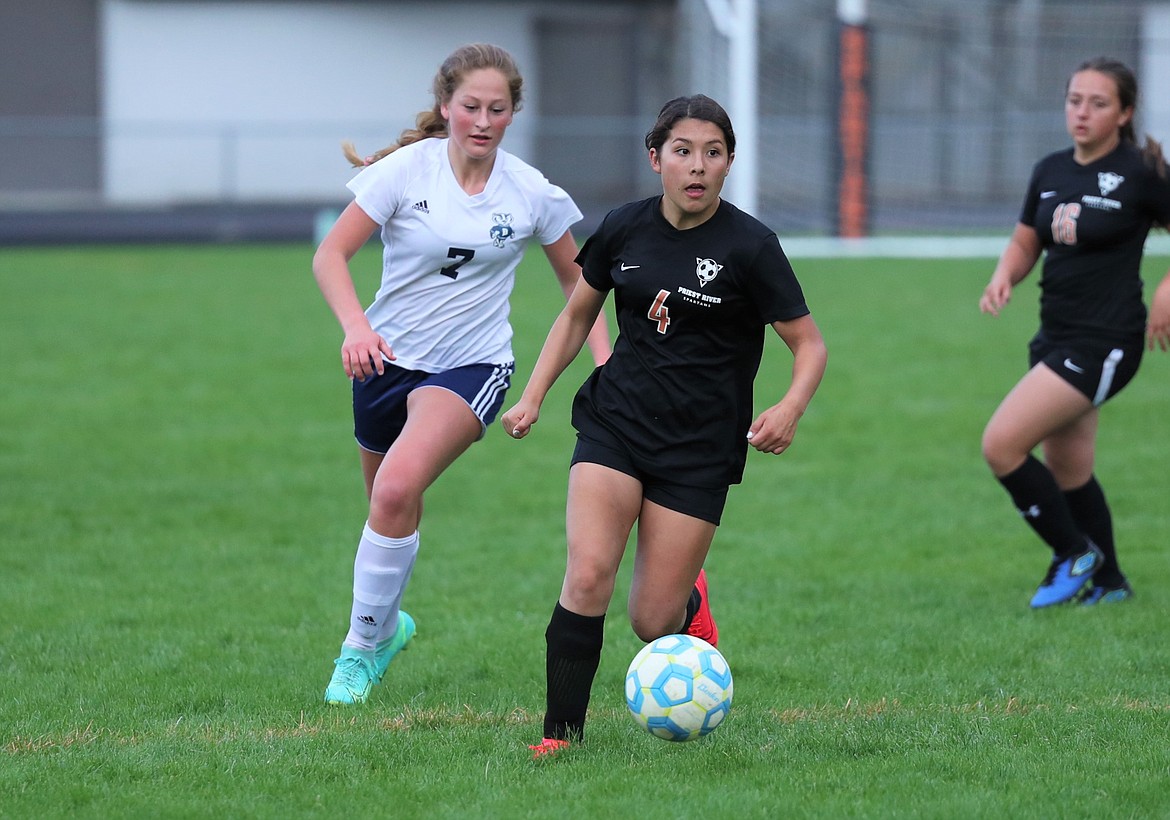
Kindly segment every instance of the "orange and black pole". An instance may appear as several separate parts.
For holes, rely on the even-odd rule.
[[[868,235],[870,226],[870,191],[869,178],[870,156],[870,41],[865,0],[838,0],[836,101],[835,99],[836,133],[834,144],[834,193],[836,234],[841,237],[854,238]]]

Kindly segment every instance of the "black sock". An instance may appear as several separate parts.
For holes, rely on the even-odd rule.
[[[702,603],[702,597],[697,585],[692,591],[687,603],[686,610],[685,619],[679,632],[685,635],[690,627],[694,617],[697,613]]]
[[[1071,515],[1079,528],[1103,551],[1104,561],[1101,567],[1094,576],[1095,582],[1107,587],[1119,587],[1126,579],[1121,571],[1117,560],[1111,513],[1104,492],[1094,476],[1083,486],[1064,493]]]
[[[582,616],[564,608],[557,602],[546,631],[546,673],[547,699],[544,723],[544,737],[566,740],[580,740],[583,736],[583,729],[593,680],[599,664],[603,640],[604,616]]]
[[[1041,539],[1051,548],[1059,561],[1085,550],[1085,537],[1074,521],[1063,492],[1059,488],[1049,469],[1034,456],[1029,455],[1023,464],[1015,471],[998,479],[1008,492],[1016,508]]]

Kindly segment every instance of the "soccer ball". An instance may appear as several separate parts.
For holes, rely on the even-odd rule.
[[[723,655],[709,643],[688,635],[674,634],[659,638],[648,644],[635,656],[628,669],[625,680],[626,703],[635,722],[653,735],[665,740],[678,742],[695,740],[714,731],[728,714],[732,703],[733,685],[731,672]]]

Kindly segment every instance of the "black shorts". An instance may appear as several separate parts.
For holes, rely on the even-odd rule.
[[[408,370],[386,362],[384,374],[367,377],[364,381],[353,380],[354,437],[363,449],[377,453],[386,453],[402,431],[407,419],[407,400],[410,393],[422,387],[437,387],[445,389],[461,397],[480,421],[481,428],[480,439],[495,418],[503,403],[515,365],[474,364],[436,373]]]
[[[1144,350],[1142,344],[1120,346],[1106,341],[1084,340],[1073,343],[1052,341],[1041,330],[1029,343],[1029,361],[1031,368],[1042,362],[1088,398],[1094,406],[1099,406],[1122,390],[1137,373]]]
[[[617,437],[599,426],[588,435],[578,432],[577,443],[571,458],[571,465],[583,462],[597,464],[619,471],[636,479],[642,483],[643,498],[673,511],[719,525],[728,493],[728,487],[697,487],[668,482],[652,476],[639,466],[628,450]]]

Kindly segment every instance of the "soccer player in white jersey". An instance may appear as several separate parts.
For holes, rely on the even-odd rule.
[[[1105,57],[1084,62],[1069,78],[1065,99],[1066,126],[1074,146],[1050,154],[1036,164],[1015,230],[980,299],[980,310],[995,315],[1009,302],[1013,289],[1044,255],[1041,289],[1040,328],[1030,344],[1030,368],[1004,399],[986,426],[982,443],[984,457],[1022,516],[1053,553],[1048,568],[1029,605],[1042,608],[1075,600],[1085,605],[1125,601],[1133,591],[1117,560],[1111,512],[1094,472],[1099,407],[1125,387],[1137,372],[1144,346],[1166,348],[1170,338],[1170,272],[1156,289],[1147,323],[1140,268],[1145,241],[1152,226],[1170,227],[1170,182],[1160,144],[1150,138],[1139,147],[1133,123],[1137,97],[1137,81],[1127,66]],[[1040,446],[1043,462],[1031,453]]]
[[[581,276],[570,226],[582,217],[572,199],[535,169],[499,148],[506,130],[521,105],[522,78],[510,54],[497,46],[471,43],[448,55],[433,80],[434,107],[418,115],[415,128],[404,132],[395,144],[363,161],[347,145],[347,157],[363,170],[348,184],[355,197],[319,246],[312,262],[317,284],[344,331],[340,363],[352,382],[355,430],[370,508],[356,552],[350,625],[324,696],[328,704],[364,703],[395,655],[413,639],[416,624],[400,606],[418,551],[424,492],[453,461],[484,434],[501,407],[514,367],[508,309],[516,269],[530,240],[540,243],[567,297]],[[372,304],[363,310],[349,270],[349,261],[378,228],[384,244],[382,281]],[[588,339],[598,365],[609,356],[605,318],[599,318]]]

